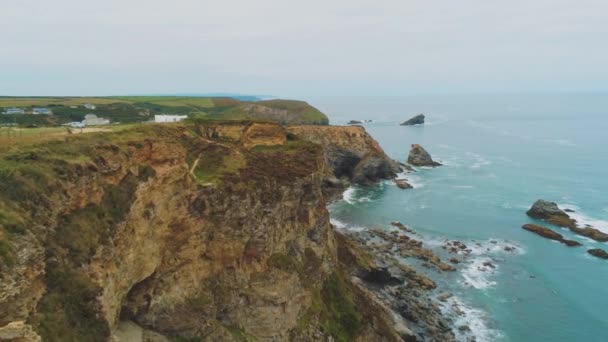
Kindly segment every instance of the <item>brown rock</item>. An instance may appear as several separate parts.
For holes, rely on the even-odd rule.
[[[582,245],[577,241],[569,240],[564,239],[562,235],[548,228],[533,224],[527,224],[522,226],[523,229],[533,232],[539,235],[552,240],[558,241],[571,247],[574,246],[578,246]]]
[[[596,257],[603,259],[608,259],[608,252],[605,251],[605,250],[598,248],[594,248],[596,249],[590,249],[589,248],[588,253]]]
[[[430,155],[421,145],[417,144],[412,144],[411,149],[409,153],[408,159],[408,163],[415,166],[429,166],[433,167],[440,166],[443,164],[433,161]]]
[[[397,186],[402,189],[412,189],[413,187],[412,185],[407,182],[407,180],[403,179],[395,179],[394,181]]]

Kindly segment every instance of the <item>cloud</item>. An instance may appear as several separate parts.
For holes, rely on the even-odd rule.
[[[426,91],[497,90],[578,90],[595,87],[608,79],[608,71],[603,66],[608,54],[608,46],[604,43],[608,28],[602,14],[608,12],[608,3],[592,0],[571,1],[551,0],[496,2],[473,0],[451,1],[394,0],[377,1],[347,0],[292,2],[273,0],[248,1],[138,0],[74,1],[5,0],[0,17],[4,51],[0,56],[0,94],[82,93],[113,94],[117,92],[153,92],[239,91],[272,93],[280,95],[319,94],[345,89],[355,93]]]

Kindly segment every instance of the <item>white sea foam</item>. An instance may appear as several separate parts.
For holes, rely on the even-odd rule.
[[[503,240],[495,239],[488,239],[488,240],[472,242],[464,242],[470,250],[472,255],[482,256],[491,255],[496,255],[511,254],[522,255],[526,252],[524,248],[520,245],[509,242]],[[506,250],[506,248],[510,250]]]
[[[343,200],[350,204],[354,204],[355,202],[355,198],[356,188],[354,187],[349,187],[343,194]]]
[[[466,152],[466,155],[474,160],[472,164],[469,167],[472,169],[478,169],[484,166],[492,164],[492,162],[491,161],[476,153],[472,152]]]
[[[464,189],[471,189],[475,187],[471,185],[454,185],[451,187],[455,188]]]
[[[330,223],[336,227],[338,229],[345,229],[347,228],[347,224],[338,220],[334,218],[330,218]]]
[[[330,218],[330,223],[335,226],[335,228],[339,230],[356,231],[361,231],[366,230],[366,228],[361,226],[356,226],[347,224],[334,218]]]
[[[546,139],[547,142],[561,146],[571,147],[576,146],[576,144],[567,139]]]
[[[454,322],[455,327],[454,331],[457,341],[470,341],[469,337],[471,335],[475,336],[475,340],[479,342],[488,342],[495,341],[503,337],[503,333],[487,326],[488,314],[481,310],[474,308],[463,300],[455,296],[454,296],[444,305],[443,309],[444,313],[449,313],[453,314],[455,318]],[[471,330],[470,335],[457,329],[461,326],[468,326]],[[454,314],[457,309],[460,314]]]
[[[497,284],[496,281],[490,280],[489,277],[497,272],[498,267],[491,259],[484,257],[480,257],[474,259],[462,272],[463,280],[460,282],[466,287],[472,287],[476,289],[486,289],[494,286]],[[490,262],[496,267],[494,268],[483,265],[486,262]]]
[[[576,212],[569,212],[568,215],[577,221],[578,226],[583,227],[588,225],[601,231],[608,234],[608,220],[600,219],[591,217],[586,215],[585,213],[581,212],[580,208],[575,205],[569,204],[557,204],[562,209],[570,209]]]
[[[422,181],[422,180],[421,176],[412,173],[402,172],[397,175],[397,178],[402,179],[406,179],[409,184],[413,186],[414,189],[424,187],[425,184]],[[392,181],[385,181],[387,182],[382,182],[383,184],[386,183],[392,183]]]

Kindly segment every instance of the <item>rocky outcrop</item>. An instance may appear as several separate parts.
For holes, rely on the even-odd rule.
[[[432,167],[441,166],[442,164],[433,160],[431,156],[421,145],[417,144],[412,144],[411,149],[408,156],[408,163],[415,166],[428,166]]]
[[[569,217],[566,213],[560,209],[556,203],[552,202],[545,201],[541,199],[535,202],[532,206],[526,213],[530,217],[541,219],[549,219],[556,216],[563,217]]]
[[[340,184],[342,188],[350,183],[361,184],[371,184],[383,179],[393,179],[401,169],[398,163],[387,156],[376,141],[360,126],[348,126],[344,127],[334,126],[295,126],[288,128],[288,132],[297,138],[319,144],[323,147],[326,162],[328,166],[328,178],[334,178],[333,184]]]
[[[342,164],[329,156],[338,149],[359,159],[352,169],[344,168],[352,181],[369,181],[393,175],[392,163],[365,131],[356,127],[327,129],[312,133],[308,127],[285,129],[277,125],[233,124],[222,128],[216,124],[207,126],[171,125],[147,125],[119,132],[70,137],[68,141],[27,148],[0,156],[0,327],[25,320],[45,341],[107,341],[113,335],[118,338],[128,332],[172,339],[291,341],[347,340],[360,341],[398,341],[407,336],[393,329],[396,325],[387,311],[349,277],[349,269],[339,257],[340,243],[330,225],[323,188],[324,180]],[[296,137],[317,139],[323,146]]]
[[[598,258],[604,259],[608,259],[608,252],[605,251],[605,250],[598,248],[594,248],[596,249],[590,249],[589,248],[588,253]]]
[[[358,125],[363,124],[363,121],[357,120],[351,120],[346,124],[351,125]]]
[[[408,181],[404,179],[394,179],[395,184],[400,188],[403,189],[412,189],[413,187],[410,183],[406,182]]]
[[[608,241],[608,234],[589,226],[581,227],[578,226],[576,220],[572,219],[566,212],[560,209],[556,203],[545,201],[541,199],[536,201],[530,209],[526,212],[528,216],[543,220],[557,226],[567,228],[580,235],[588,237],[597,241],[604,242]]]
[[[17,322],[12,322],[0,328],[0,341],[17,342],[40,342],[41,338],[34,330],[31,326],[22,321],[15,321]]]
[[[425,120],[425,118],[424,114],[419,114],[411,118],[400,124],[400,125],[404,126],[411,125],[415,125],[424,124]]]
[[[577,246],[581,245],[578,241],[564,239],[564,238],[561,234],[557,233],[552,230],[548,228],[533,224],[527,224],[522,226],[523,229],[530,231],[539,235],[546,238],[560,242],[570,247]]]

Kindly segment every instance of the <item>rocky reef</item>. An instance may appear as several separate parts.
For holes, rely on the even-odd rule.
[[[600,242],[604,242],[608,241],[608,234],[590,226],[579,227],[575,219],[572,219],[565,210],[560,209],[556,203],[547,201],[541,199],[536,201],[526,213],[530,217],[542,220],[557,226],[567,228],[573,232],[583,236],[585,236]]]
[[[589,254],[601,259],[608,259],[608,252],[605,251],[605,250],[598,248],[593,248],[595,249],[590,249],[587,251]]]
[[[84,135],[46,144],[21,147],[0,155],[0,332],[29,341],[99,341],[131,341],[132,331],[143,340],[168,341],[388,341],[413,340],[413,333],[355,277],[363,258],[347,255],[363,255],[334,232],[329,222],[326,190],[332,182],[365,184],[394,177],[399,168],[361,127],[282,126],[268,123],[233,122],[200,124],[146,125],[117,132]]]
[[[533,224],[526,224],[521,227],[524,229],[546,238],[557,241],[566,245],[570,247],[577,246],[581,245],[578,241],[564,239],[564,238],[561,234],[557,233],[552,230],[548,228]]]
[[[417,144],[412,144],[411,149],[409,153],[407,162],[412,165],[417,166],[427,166],[432,167],[441,166],[442,164],[433,160],[431,156],[421,145]]]
[[[424,114],[419,114],[411,118],[400,124],[400,125],[404,126],[411,125],[415,125],[424,124],[425,120],[425,118]]]

